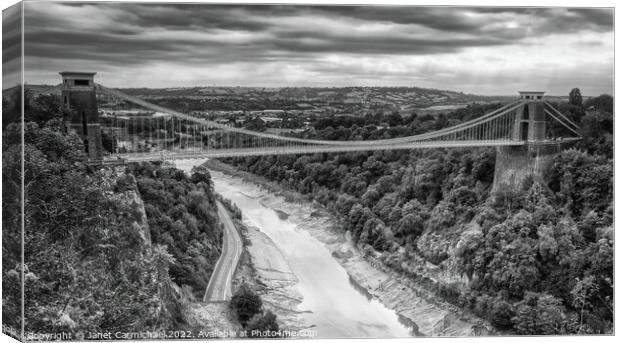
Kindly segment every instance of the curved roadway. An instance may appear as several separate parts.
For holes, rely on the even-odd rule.
[[[242,251],[242,241],[228,212],[221,203],[217,200],[218,215],[224,227],[223,246],[221,255],[217,262],[208,284],[203,299],[204,302],[209,302],[226,301],[230,299],[232,295],[232,278]]]

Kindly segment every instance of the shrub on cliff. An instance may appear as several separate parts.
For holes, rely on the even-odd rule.
[[[519,334],[532,335],[549,335],[565,333],[566,318],[561,300],[550,295],[530,292],[528,292],[522,301],[517,306],[516,316],[512,320],[515,328]]]
[[[117,192],[124,192],[130,190],[137,190],[137,187],[135,178],[130,174],[122,174],[116,179],[116,183],[114,187],[114,191]]]
[[[256,314],[246,323],[246,328],[249,332],[249,337],[254,338],[268,338],[262,335],[255,335],[251,333],[256,331],[272,333],[279,330],[279,326],[277,322],[277,317],[269,309],[263,314]],[[270,335],[267,337],[273,338],[278,337]]]
[[[504,300],[496,300],[492,306],[490,315],[491,321],[495,326],[502,328],[511,328],[512,324],[511,320],[515,314],[513,306],[508,302]]]
[[[262,309],[262,302],[261,298],[250,289],[246,284],[242,284],[232,297],[229,304],[230,308],[236,313],[238,318],[242,325],[244,325],[255,315],[261,313]]]
[[[457,304],[458,302],[459,297],[461,293],[456,283],[447,283],[449,284],[440,283],[438,286],[438,294],[445,300],[453,304]]]

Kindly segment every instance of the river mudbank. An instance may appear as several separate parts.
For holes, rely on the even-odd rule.
[[[293,330],[297,331],[308,328],[299,318],[300,311],[297,306],[302,302],[302,297],[296,288],[298,280],[279,249],[270,238],[255,227],[247,225],[236,219],[235,224],[239,230],[244,240],[244,250],[233,279],[233,290],[238,289],[241,284],[245,284],[254,292],[260,296],[265,310],[271,310],[277,317],[280,328],[284,330]]]
[[[278,185],[258,176],[236,170],[232,167],[218,161],[210,160],[205,165],[214,172],[211,177],[231,183],[244,190],[257,188],[249,194],[266,207],[273,210],[279,217],[284,218],[320,242],[348,275],[350,284],[358,288],[370,298],[381,303],[399,315],[398,320],[411,329],[411,335],[446,336],[469,336],[477,334],[488,334],[492,332],[489,325],[482,320],[436,298],[431,291],[424,288],[384,266],[377,260],[366,259],[348,236],[342,232],[337,219],[327,210],[298,193],[283,189]],[[278,257],[276,253],[264,253],[270,250],[262,248],[271,244],[260,237],[260,231],[248,227],[247,238],[258,245],[254,250],[248,249],[253,264],[257,265],[256,271],[260,276],[257,280],[267,280],[266,296],[277,284],[274,280],[291,285],[290,275],[281,272],[286,266],[278,265],[276,276],[267,272]],[[287,311],[279,310],[283,315],[283,320],[287,320],[297,328],[304,328],[303,311],[299,309],[300,299],[293,296],[294,302],[290,298],[291,292],[286,292],[287,299],[278,298],[277,291],[272,302],[281,307],[285,307]],[[301,321],[294,317],[302,317]]]

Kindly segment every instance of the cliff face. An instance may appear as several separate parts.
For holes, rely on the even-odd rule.
[[[156,277],[157,281],[157,287],[156,294],[151,294],[158,306],[157,311],[160,315],[162,327],[166,327],[170,329],[178,329],[180,325],[184,325],[187,321],[186,317],[187,307],[190,300],[187,292],[173,282],[169,274],[169,264],[172,259],[165,246],[159,245],[153,245],[145,207],[145,203],[137,189],[136,179],[130,174],[125,174],[117,170],[109,173],[109,178],[115,190],[111,195],[112,199],[128,210],[127,214],[131,220],[131,227],[140,238],[135,250],[142,251],[144,260],[153,261],[157,267]]]
[[[524,182],[529,177],[536,179],[545,179],[544,172],[548,167],[552,161],[553,155],[559,151],[559,146],[519,146],[513,147],[507,146],[505,147],[497,147],[493,186],[492,190],[494,191],[507,187],[511,189],[520,189]]]
[[[150,230],[148,223],[148,219],[146,214],[144,202],[136,190],[127,190],[122,192],[114,194],[113,198],[117,201],[125,205],[131,209],[131,214],[133,221],[132,226],[138,233],[143,243],[147,246],[152,246]]]
[[[144,202],[137,190],[137,184],[134,175],[124,173],[124,168],[120,167],[109,169],[103,169],[99,171],[103,174],[104,186],[107,189],[110,196],[113,201],[119,203],[121,207],[129,209],[128,214],[132,222],[132,228],[137,232],[141,239],[142,243],[149,247],[152,245],[150,230]]]

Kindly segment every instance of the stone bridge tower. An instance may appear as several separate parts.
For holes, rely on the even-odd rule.
[[[552,160],[554,154],[560,151],[559,144],[554,144],[547,136],[547,125],[544,104],[544,92],[538,91],[519,91],[522,104],[516,111],[512,140],[517,141],[522,141],[526,144],[519,146],[503,146],[497,147],[493,190],[507,187],[516,190],[521,189],[525,180],[530,177],[541,180],[545,178],[544,174]]]
[[[524,101],[524,105],[518,108],[512,140],[518,140],[525,141],[529,144],[545,141],[546,135],[546,120],[544,111],[543,92],[521,91],[520,94],[520,99]]]
[[[103,156],[101,132],[98,116],[97,101],[94,80],[95,72],[76,72],[67,71],[59,73],[62,77],[61,94],[61,100],[63,105],[68,111],[70,115],[66,119],[69,128],[75,130],[77,134],[81,137],[84,143],[84,148],[89,160],[94,162],[102,160]]]

